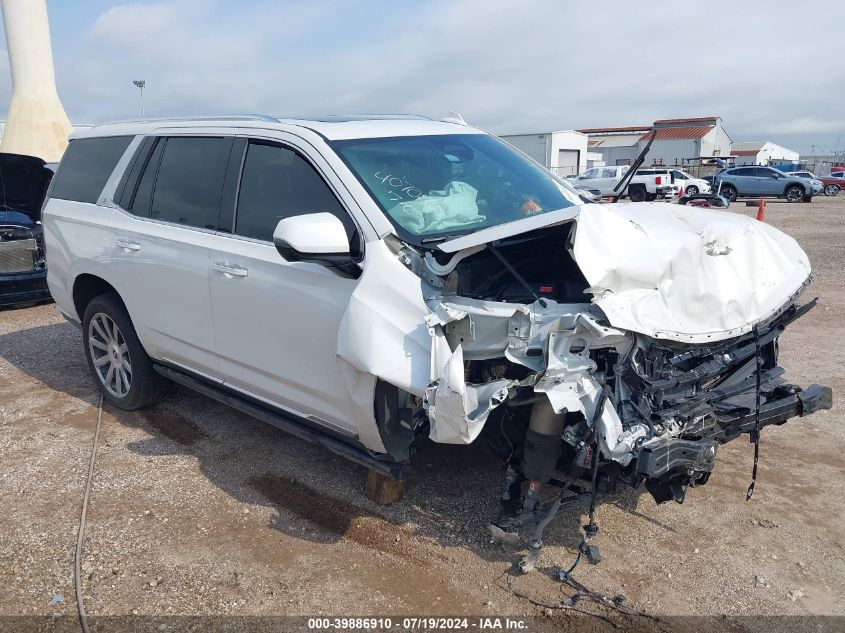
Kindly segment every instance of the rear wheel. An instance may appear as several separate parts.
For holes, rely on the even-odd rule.
[[[730,203],[736,201],[738,194],[737,189],[733,185],[726,184],[722,185],[720,195],[727,199]]]
[[[839,193],[840,189],[839,185],[834,184],[830,184],[825,186],[824,191],[825,196],[835,196]]]
[[[690,185],[684,189],[684,192],[685,196],[694,196],[698,194],[699,192],[698,187],[694,185]]]
[[[159,401],[166,395],[171,383],[155,371],[151,360],[141,345],[131,321],[122,303],[115,293],[96,296],[87,306],[83,321],[83,340],[89,368],[105,399],[116,407],[126,410],[139,409]]]
[[[645,188],[640,186],[635,188],[629,189],[629,197],[632,202],[641,202],[646,199],[647,195]]]
[[[786,188],[785,195],[787,201],[792,202],[798,202],[804,200],[804,191],[802,187],[798,185],[792,185]]]

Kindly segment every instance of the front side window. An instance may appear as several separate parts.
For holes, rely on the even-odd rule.
[[[480,134],[397,137],[334,141],[332,146],[403,236],[411,242],[421,243],[426,238],[464,233],[583,203],[577,191],[495,137]]]
[[[293,216],[324,212],[332,213],[342,221],[350,239],[355,231],[355,225],[322,177],[306,159],[294,150],[275,144],[251,141],[248,146],[242,173],[238,196],[235,225],[235,233],[242,236],[271,241],[275,227],[281,219]]]
[[[152,193],[149,217],[179,224],[212,229],[217,225],[225,173],[232,142],[232,138],[214,137],[168,137],[164,145]],[[152,167],[148,165],[139,187],[144,186],[144,179]]]
[[[588,170],[582,174],[582,178],[591,179],[599,177],[600,172],[601,170],[597,168],[593,168]]]

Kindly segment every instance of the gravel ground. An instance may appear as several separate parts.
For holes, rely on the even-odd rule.
[[[316,615],[430,614],[529,615],[551,624],[571,616],[537,606],[510,590],[553,604],[572,593],[553,578],[553,571],[572,562],[584,517],[578,510],[565,515],[548,530],[540,570],[526,576],[507,576],[519,552],[489,541],[485,524],[494,516],[503,472],[483,447],[426,446],[417,459],[405,499],[391,507],[379,507],[362,496],[365,469],[178,387],[168,400],[145,411],[128,413],[105,407],[83,556],[84,599],[91,615]],[[754,499],[744,501],[751,470],[752,446],[740,439],[722,448],[710,483],[690,491],[684,504],[655,505],[649,495],[630,491],[612,496],[597,510],[603,563],[579,567],[577,578],[608,595],[624,594],[629,605],[658,616],[694,614],[760,615],[845,615],[845,529],[843,459],[844,328],[845,194],[804,204],[769,203],[766,220],[795,237],[809,253],[816,279],[806,297],[819,296],[819,306],[789,328],[781,340],[781,359],[791,381],[832,385],[836,396],[834,409],[763,431],[760,474]],[[83,361],[80,332],[59,317],[53,305],[0,311],[0,499],[0,615],[76,615],[72,567],[84,483],[99,399]],[[756,210],[735,203],[733,211],[751,214]],[[602,611],[617,622],[620,614]],[[591,619],[600,630],[607,623]]]

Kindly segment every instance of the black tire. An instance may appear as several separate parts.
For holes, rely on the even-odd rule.
[[[804,203],[808,203],[812,202],[812,195],[804,195],[803,200]]]
[[[789,186],[785,189],[784,194],[785,198],[790,202],[799,202],[803,200],[805,196],[805,192],[803,188],[799,185],[794,184]]]
[[[641,202],[647,199],[647,193],[644,187],[640,186],[629,189],[628,195],[631,201],[634,202]]]
[[[698,187],[694,185],[690,185],[690,186],[685,188],[684,191],[684,195],[687,196],[694,196],[698,194],[699,192]]]
[[[152,362],[138,339],[135,329],[119,297],[114,292],[97,296],[91,300],[86,308],[83,320],[83,348],[92,376],[106,401],[123,410],[135,410],[154,404],[165,397],[172,383],[154,370]]]
[[[840,189],[839,185],[833,184],[829,184],[824,187],[824,196],[835,196],[839,193]]]
[[[732,185],[728,184],[723,184],[721,188],[720,195],[727,199],[730,203],[735,202],[738,196],[738,192],[736,188]]]

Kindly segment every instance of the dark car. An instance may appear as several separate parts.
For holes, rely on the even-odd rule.
[[[51,298],[46,281],[47,274],[44,247],[43,229],[40,220],[41,207],[53,173],[40,158],[18,154],[0,153],[0,306],[4,306],[43,301]]]
[[[755,166],[746,166],[724,169],[714,177],[713,190],[718,192],[732,203],[739,197],[782,197],[791,202],[810,202],[813,194],[813,181],[806,178],[791,176],[771,167]]]

